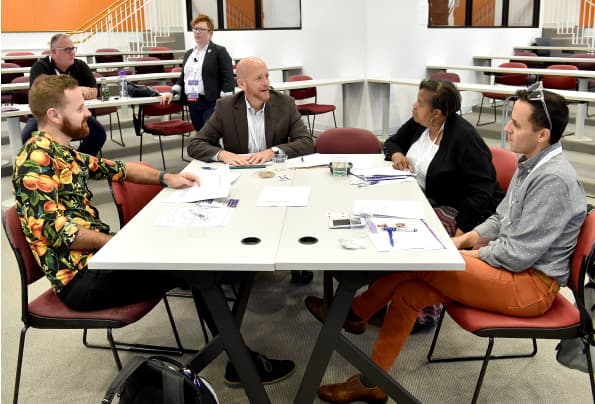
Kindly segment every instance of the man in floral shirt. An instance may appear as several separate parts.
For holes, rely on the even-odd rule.
[[[85,105],[83,97],[75,79],[67,75],[51,76],[42,74],[32,85],[29,95],[30,108],[39,124],[39,129],[24,145],[16,159],[13,181],[17,210],[21,220],[21,224],[34,256],[57,294],[69,307],[79,310],[91,310],[136,302],[165,292],[176,284],[160,272],[116,271],[92,271],[87,269],[87,263],[96,251],[109,241],[112,236],[108,225],[101,221],[97,209],[91,205],[92,194],[87,185],[89,179],[99,180],[128,181],[145,184],[160,184],[174,188],[185,188],[200,183],[199,178],[191,173],[174,174],[162,172],[142,165],[105,159],[78,152],[70,146],[71,141],[85,138],[89,132],[87,121],[91,114]]]

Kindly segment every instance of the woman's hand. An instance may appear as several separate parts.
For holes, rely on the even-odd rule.
[[[413,168],[411,164],[407,158],[402,153],[398,152],[396,152],[391,156],[392,166],[394,169],[403,170],[413,171]]]

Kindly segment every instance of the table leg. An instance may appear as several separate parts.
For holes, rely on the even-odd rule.
[[[417,399],[379,367],[364,353],[341,334],[342,325],[350,309],[354,295],[360,287],[385,274],[376,272],[337,272],[336,277],[339,282],[333,302],[329,309],[327,319],[322,328],[311,356],[293,404],[310,403],[314,401],[315,396],[333,351],[335,350],[375,383],[392,398],[401,404],[420,403]]]
[[[575,129],[575,135],[574,140],[587,141],[592,140],[584,135],[585,122],[586,118],[587,103],[582,102],[577,104],[576,110]],[[589,79],[585,78],[578,78],[578,91],[588,91],[588,83]]]
[[[269,404],[270,401],[259,378],[257,371],[240,333],[239,327],[243,318],[251,289],[253,277],[241,288],[238,298],[233,308],[233,315],[229,308],[224,295],[218,284],[218,278],[216,273],[203,272],[189,276],[188,280],[194,288],[200,292],[211,314],[219,332],[217,336],[190,361],[190,369],[196,371],[204,368],[225,349],[239,376],[248,398],[251,403],[258,403]]]
[[[309,403],[313,402],[319,385],[330,360],[331,355],[337,344],[343,323],[349,311],[354,295],[358,288],[345,285],[340,282],[332,304],[329,309],[329,313],[327,319],[322,328],[304,374],[303,378],[296,396],[294,400],[295,404]]]
[[[19,120],[19,116],[7,118],[7,126],[9,137],[9,143],[10,147],[11,157],[10,163],[13,164],[22,146],[21,131]]]

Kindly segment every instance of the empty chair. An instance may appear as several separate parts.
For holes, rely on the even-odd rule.
[[[536,339],[557,339],[580,338],[583,343],[587,358],[592,395],[595,401],[595,386],[590,346],[595,343],[593,335],[593,326],[590,316],[591,308],[585,309],[584,295],[585,275],[595,269],[595,211],[591,211],[581,228],[575,250],[571,258],[568,286],[572,291],[576,305],[564,297],[563,293],[558,293],[550,309],[541,316],[531,317],[515,317],[474,308],[455,302],[450,302],[445,305],[446,309],[441,315],[427,358],[429,362],[446,362],[470,360],[482,360],[483,364],[477,381],[472,403],[476,402],[479,394],[488,363],[492,359],[520,358],[531,357],[537,353]],[[435,348],[445,312],[462,328],[478,336],[489,338],[488,346],[484,356],[476,356],[433,359]],[[531,339],[533,344],[532,352],[525,354],[498,356],[491,355],[495,338],[516,338]],[[569,386],[559,386],[564,389]]]
[[[100,48],[95,50],[95,63],[115,63],[124,61],[123,55],[120,54],[116,55],[103,55],[102,53],[120,52],[120,50],[116,48]],[[120,69],[111,67],[113,68],[105,68],[97,69],[97,72],[105,76],[112,76],[117,75]]]
[[[14,58],[9,59],[10,62],[18,65],[21,67],[30,67],[35,63],[37,59],[35,58],[27,57],[23,57],[25,58],[20,59],[22,58],[12,59]],[[14,51],[12,52],[7,52],[6,51],[5,56],[10,56],[14,57],[21,56],[32,56],[36,55],[32,52],[28,51]]]
[[[155,64],[157,65],[139,66],[134,66],[134,70],[135,74],[142,74],[161,73],[165,73],[165,66],[162,64]],[[143,57],[132,58],[131,61],[160,61],[159,57],[149,56],[141,56]],[[139,83],[147,85],[157,85],[159,81],[153,80],[142,80],[144,81],[139,81]]]
[[[585,59],[589,59],[593,61],[591,62],[586,62],[576,63],[575,65],[581,70],[595,70],[595,54],[585,53],[575,53],[571,55],[571,57],[576,58]]]
[[[156,46],[152,47],[149,47],[148,51],[156,52],[160,52],[158,53],[151,53],[150,56],[156,57],[162,60],[171,60],[175,59],[174,53],[173,53],[171,48],[164,46]],[[175,66],[165,66],[164,69],[167,72],[171,72],[172,70]]]
[[[72,310],[64,304],[52,289],[48,289],[37,297],[30,300],[29,293],[29,287],[41,278],[45,278],[44,273],[38,265],[32,253],[21,227],[21,222],[14,205],[3,214],[2,219],[5,233],[16,259],[20,275],[21,303],[21,318],[23,325],[20,335],[13,403],[18,401],[19,388],[26,334],[29,328],[50,329],[83,329],[83,342],[87,347],[111,349],[118,369],[122,367],[117,349],[131,350],[149,352],[160,352],[180,355],[184,353],[167,300],[163,295],[164,302],[176,341],[177,347],[173,348],[138,344],[125,344],[115,341],[112,335],[112,329],[120,328],[133,323],[144,317],[148,313],[161,301],[162,295],[142,302],[123,306],[100,310],[78,311]],[[87,329],[106,329],[109,346],[95,346],[87,343]],[[74,371],[66,377],[75,377],[76,371]],[[82,362],[80,372],[86,371]],[[3,270],[8,270],[7,265],[3,265]]]
[[[513,56],[534,57],[538,57],[537,53],[528,51],[515,51]],[[526,64],[528,68],[540,68],[544,67],[544,63],[542,62],[528,61],[521,61]]]
[[[456,73],[452,72],[448,72],[440,71],[439,72],[435,72],[430,75],[429,78],[433,80],[448,80],[454,83],[456,83],[460,82],[460,76]]]
[[[381,145],[377,137],[371,132],[365,129],[353,128],[332,128],[326,130],[320,134],[315,143],[315,152],[323,154],[375,154],[381,152]]]
[[[494,146],[489,146],[492,156],[492,162],[495,168],[497,181],[501,189],[505,192],[508,190],[509,184],[516,170],[518,163],[518,157],[514,152]]]
[[[317,97],[317,91],[316,87],[309,87],[300,89],[290,90],[290,95],[297,101],[305,100],[314,98],[313,102],[301,104],[297,104],[297,108],[300,114],[307,117],[308,127],[310,131],[311,135],[313,135],[316,115],[332,112],[335,127],[337,127],[335,113],[336,105],[326,104],[318,104]],[[294,75],[289,77],[289,82],[296,81],[312,80],[312,77],[305,75]],[[311,126],[309,116],[313,117]]]
[[[3,69],[13,68],[17,68],[22,67],[17,64],[13,63],[2,63],[1,66],[2,70],[1,77],[1,83],[3,84],[12,83],[13,80],[18,77],[23,77],[25,73],[5,73]],[[7,104],[13,102],[13,98],[11,93],[3,93],[1,96],[1,100],[2,104]]]
[[[549,75],[546,73],[544,73],[543,80],[543,87],[547,89],[572,90],[574,91],[577,90],[577,80],[575,77],[567,76],[561,76]],[[562,64],[558,64],[554,65],[550,65],[545,69],[566,70],[579,70],[576,66],[572,65]]]
[[[181,155],[182,160],[187,161],[184,157],[184,138],[190,135],[194,128],[191,122],[183,119],[172,119],[150,122],[146,122],[146,117],[163,117],[183,111],[183,106],[177,103],[165,104],[156,103],[140,105],[137,117],[133,117],[138,136],[140,136],[140,160],[142,160],[143,133],[147,133],[158,137],[159,141],[163,165],[163,169],[166,170],[166,166],[163,149],[162,140],[163,136],[171,136],[180,135],[182,138]],[[154,86],[154,89],[159,92],[166,92],[171,91],[171,86]]]
[[[488,92],[484,92],[482,95],[478,119],[476,125],[480,126],[496,122],[496,100],[506,100],[509,96],[502,94]],[[495,84],[499,84],[515,86],[526,86],[527,82],[527,74],[511,73],[502,73],[495,76]],[[480,123],[484,100],[486,98],[491,99],[494,113],[494,120],[488,122]],[[498,67],[509,68],[527,68],[526,63],[516,62],[507,62],[499,65]]]
[[[119,115],[119,111],[118,107],[112,106],[113,107],[108,107],[94,108],[90,109],[92,113],[95,117],[107,115],[109,119],[110,139],[115,143],[125,148],[125,144],[123,140],[123,137]],[[120,141],[115,140],[113,137],[112,114],[115,114],[117,122],[119,132],[120,136]],[[95,72],[94,75],[96,79],[101,79],[102,74]]]

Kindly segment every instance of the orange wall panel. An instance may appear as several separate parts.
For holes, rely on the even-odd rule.
[[[60,32],[74,30],[80,27],[87,21],[105,9],[115,0],[95,0],[91,1],[71,0],[52,0],[48,1],[32,0],[1,0],[1,14],[2,32],[40,32],[51,31]]]

